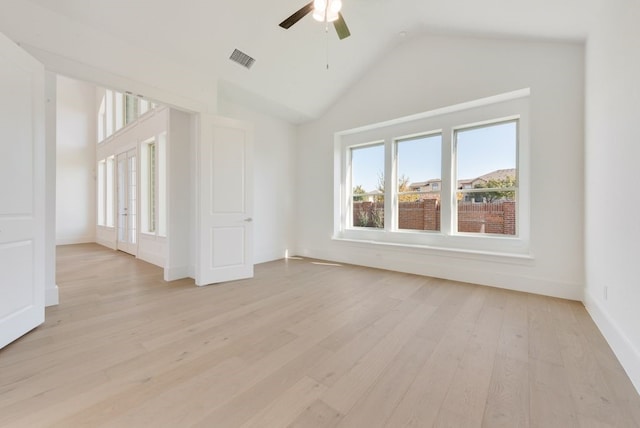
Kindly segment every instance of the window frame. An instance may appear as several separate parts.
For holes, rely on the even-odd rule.
[[[519,176],[520,172],[519,163],[521,118],[513,116],[505,119],[500,119],[467,125],[458,126],[453,128],[452,145],[453,155],[452,159],[453,177],[453,182],[456,183],[455,196],[453,200],[452,219],[452,233],[465,236],[480,236],[485,237],[490,236],[494,236],[510,238],[517,238],[519,235],[519,220],[518,215],[519,197],[520,193],[519,188]],[[516,187],[506,189],[515,191],[516,212],[515,235],[506,235],[486,234],[470,232],[461,232],[458,230],[459,226],[458,217],[459,212],[458,207],[459,201],[457,198],[457,193],[468,194],[480,193],[497,190],[493,188],[478,188],[468,187],[460,189],[457,188],[458,172],[458,140],[457,136],[459,132],[470,131],[477,129],[481,129],[508,123],[516,123],[516,129],[515,141],[516,147],[516,178]],[[504,188],[499,190],[505,190]]]
[[[97,178],[96,183],[97,187],[96,196],[97,203],[96,208],[97,213],[96,218],[97,225],[102,227],[106,227],[106,158],[98,161],[97,164]]]
[[[112,136],[116,132],[115,127],[115,112],[114,98],[115,96],[114,91],[107,89],[105,92],[105,140]]]
[[[399,194],[397,185],[399,180],[398,173],[398,146],[403,142],[421,138],[428,138],[436,136],[439,136],[441,141],[441,161],[440,180],[442,181],[443,168],[442,167],[442,154],[444,137],[443,137],[441,129],[434,130],[410,135],[397,136],[393,138],[391,143],[392,145],[393,155],[391,169],[393,175],[392,179],[393,185],[393,189],[391,189],[392,203],[392,232],[409,233],[440,233],[440,231],[428,230],[401,229],[399,226]],[[442,200],[442,190],[437,190],[440,195]]]
[[[116,172],[115,168],[116,162],[114,154],[103,158],[97,161],[96,176],[96,226],[108,229],[115,229],[115,197],[116,191],[115,186]]]
[[[110,140],[116,135],[144,118],[152,116],[158,107],[156,103],[132,94],[129,92],[122,92],[111,89],[101,88],[105,92],[101,95],[100,104],[97,110],[97,145],[103,144]],[[144,112],[141,112],[143,106],[145,106]]]
[[[140,202],[139,206],[140,210],[140,233],[147,235],[156,235],[156,211],[157,213],[156,200],[157,193],[156,182],[157,184],[155,157],[152,159],[152,152],[156,151],[157,147],[156,137],[154,136],[141,142],[139,151],[140,155]]]
[[[147,228],[147,232],[154,234],[156,233],[157,194],[158,193],[157,184],[157,176],[156,178],[157,170],[156,166],[157,150],[157,144],[154,138],[154,140],[145,145],[148,152],[147,157],[147,168],[148,200],[146,201],[148,205]]]
[[[104,185],[105,187],[104,194],[105,201],[104,208],[105,215],[104,228],[115,229],[115,220],[116,216],[115,209],[115,197],[116,193],[115,184],[115,155],[111,155],[105,158],[105,174]]]
[[[120,92],[114,90],[114,134],[121,130],[125,126],[124,111],[125,106],[124,105],[124,94]]]
[[[530,255],[529,172],[530,155],[529,142],[529,117],[530,89],[511,92],[371,125],[334,133],[334,228],[333,239],[424,248],[518,256]],[[517,160],[518,187],[516,211],[517,235],[482,234],[457,232],[456,194],[455,153],[454,137],[457,130],[518,119],[518,133]],[[441,231],[420,231],[397,228],[397,190],[395,184],[397,180],[396,142],[415,136],[442,133],[440,194],[441,198]],[[384,140],[385,150],[385,229],[372,230],[350,227],[348,220],[352,214],[350,206],[352,183],[346,177],[350,167],[349,148],[371,144]]]
[[[98,109],[97,120],[97,136],[98,144],[106,139],[106,92],[102,96],[100,100],[100,104]]]
[[[158,135],[156,139],[156,205],[156,222],[155,227],[157,237],[166,238],[167,234],[167,216],[168,212],[167,197],[167,132],[165,131]]]
[[[139,199],[140,233],[148,237],[166,238],[167,232],[167,131],[139,142],[139,170]]]
[[[347,156],[348,158],[348,170],[347,175],[348,185],[347,189],[353,189],[354,184],[352,173],[353,173],[352,166],[352,150],[355,149],[365,149],[363,148],[382,146],[386,150],[384,146],[384,141],[373,141],[371,142],[355,145],[349,147]],[[384,230],[384,228],[377,228],[361,226],[357,226],[353,224],[354,209],[353,204],[353,195],[352,190],[348,193],[352,194],[348,206],[348,222],[351,229],[368,230],[373,230],[375,231]],[[385,179],[385,187],[386,185],[386,171],[383,171]]]

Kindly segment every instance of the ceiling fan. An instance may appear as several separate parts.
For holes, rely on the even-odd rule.
[[[297,11],[280,23],[279,26],[285,29],[288,29],[308,14],[313,11],[313,16],[316,21],[328,23],[332,22],[339,38],[341,40],[350,36],[350,32],[340,11],[342,4],[342,0],[314,0]]]

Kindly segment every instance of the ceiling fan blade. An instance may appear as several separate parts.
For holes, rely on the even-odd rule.
[[[340,40],[349,37],[351,33],[350,32],[347,26],[343,16],[340,12],[337,20],[332,23],[334,23],[334,27],[337,33]]]
[[[313,1],[300,9],[280,23],[279,26],[285,29],[288,29],[313,10]]]

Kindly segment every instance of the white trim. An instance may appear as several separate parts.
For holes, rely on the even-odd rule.
[[[45,307],[54,306],[59,304],[59,289],[57,285],[55,283],[53,287],[46,287],[45,292]]]
[[[105,247],[113,250],[117,250],[116,245],[115,247],[115,242],[109,240],[97,238],[96,241],[96,243]]]
[[[61,237],[56,239],[56,246],[61,245],[71,245],[78,244],[95,243],[96,241],[95,236],[79,236],[75,237]]]
[[[181,267],[164,268],[164,281],[173,281],[190,277],[190,270],[189,266],[179,266]]]
[[[162,268],[164,267],[165,261],[163,256],[148,251],[144,251],[140,249],[139,245],[136,258],[143,261],[150,263]]]
[[[632,342],[619,327],[613,318],[609,316],[608,312],[597,299],[593,297],[591,293],[585,290],[584,303],[586,309],[615,354],[639,394],[640,392],[640,350],[635,347]]]

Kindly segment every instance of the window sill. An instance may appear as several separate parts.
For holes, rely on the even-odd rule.
[[[354,244],[369,247],[385,247],[391,250],[406,250],[429,254],[435,256],[492,261],[496,262],[522,264],[530,264],[536,259],[530,252],[522,253],[493,251],[481,249],[469,249],[418,244],[404,243],[363,239],[349,238],[338,236],[333,236],[332,240],[339,242]]]

